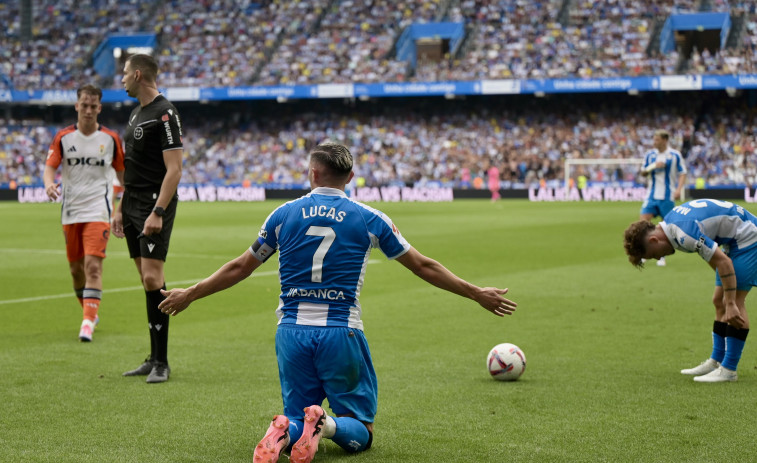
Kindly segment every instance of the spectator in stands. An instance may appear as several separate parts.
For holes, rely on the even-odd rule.
[[[302,112],[294,121],[284,117],[255,118],[225,110],[222,117],[207,113],[204,126],[190,128],[191,137],[185,138],[184,182],[238,184],[247,180],[252,185],[276,187],[275,181],[298,187],[305,185],[306,166],[301,162],[313,140],[331,138],[348,141],[360,155],[355,160],[356,176],[364,178],[366,186],[430,184],[460,186],[463,167],[470,173],[469,184],[477,177],[483,177],[490,162],[495,160],[500,171],[502,188],[525,188],[543,180],[551,187],[559,187],[563,179],[563,164],[566,158],[641,158],[646,151],[645,143],[659,126],[668,126],[674,146],[681,146],[683,134],[692,142],[686,158],[693,178],[707,178],[710,185],[732,184],[752,177],[740,175],[742,165],[757,166],[755,134],[757,124],[748,108],[734,106],[739,100],[725,99],[701,112],[698,102],[682,94],[668,104],[657,105],[645,99],[624,98],[612,104],[597,104],[597,99],[580,105],[571,97],[551,99],[549,105],[538,105],[538,98],[524,108],[512,104],[508,98],[487,100],[490,112],[468,109],[460,102],[437,102],[429,109],[413,111],[403,105],[383,105],[380,114],[356,109],[347,116],[338,111]],[[14,181],[22,185],[40,184],[44,157],[34,146],[50,144],[55,130],[42,126],[30,128],[11,122],[0,126],[0,183]],[[586,167],[587,182],[602,180],[632,183],[637,180],[634,169],[624,169],[622,173],[595,167]],[[693,115],[702,112],[695,128]]]
[[[74,89],[82,75],[89,80],[97,78],[93,66],[93,51],[112,32],[124,33],[151,29],[172,40],[159,43],[156,53],[163,71],[162,83],[168,87],[199,86],[210,87],[365,82],[386,82],[528,78],[586,78],[678,73],[679,55],[676,50],[663,56],[649,47],[657,23],[673,12],[696,12],[697,1],[666,0],[650,3],[609,0],[573,2],[561,17],[562,0],[519,1],[469,0],[448,3],[431,0],[409,0],[399,4],[383,0],[368,3],[352,0],[300,2],[263,2],[255,4],[225,0],[210,2],[128,2],[94,1],[93,8],[81,9],[71,0],[45,0],[33,10],[34,35],[31,40],[21,40],[19,2],[12,2],[0,10],[0,19],[8,27],[0,42],[0,88],[31,89],[43,88]],[[396,59],[395,43],[405,27],[413,23],[445,20],[467,23],[469,32],[460,50],[451,50],[441,63],[420,62],[415,70],[409,62]],[[757,31],[753,15],[745,14],[743,54],[725,50],[712,64],[709,57],[691,68],[713,73],[752,72]],[[731,14],[754,11],[754,2],[743,2],[732,5]],[[710,6],[713,11],[729,11],[728,3],[719,1]],[[78,25],[75,35],[67,28],[72,22]]]

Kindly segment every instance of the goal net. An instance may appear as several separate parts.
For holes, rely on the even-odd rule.
[[[567,192],[571,187],[571,179],[575,172],[580,170],[576,166],[583,166],[583,174],[589,179],[596,176],[590,175],[598,170],[604,170],[603,175],[606,182],[638,181],[640,168],[643,165],[644,159],[637,159],[632,158],[628,159],[566,159],[564,163],[564,186]],[[681,189],[681,196],[680,201],[686,201],[686,188]],[[608,167],[616,166],[614,174],[607,174],[606,169]]]
[[[570,179],[573,174],[574,166],[585,166],[583,170],[593,171],[604,169],[609,166],[614,166],[618,167],[622,174],[620,179],[614,179],[608,175],[604,181],[624,181],[627,179],[637,179],[640,166],[643,165],[644,159],[566,159],[564,163],[564,169],[565,179],[564,188],[571,188]],[[591,178],[590,172],[586,172],[586,177]]]

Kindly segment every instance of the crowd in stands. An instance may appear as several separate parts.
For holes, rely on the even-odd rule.
[[[571,98],[556,102],[524,101],[514,104],[506,99],[494,106],[451,102],[433,104],[433,108],[415,111],[401,105],[375,110],[339,110],[314,112],[305,106],[288,116],[260,117],[224,110],[225,117],[211,117],[203,112],[202,122],[197,118],[203,107],[183,111],[186,129],[183,182],[307,187],[307,152],[315,143],[332,138],[349,146],[354,154],[356,175],[365,186],[437,184],[458,187],[476,187],[475,178],[483,178],[491,165],[499,168],[501,188],[524,188],[542,185],[559,186],[564,179],[564,160],[570,158],[598,159],[641,158],[650,147],[654,130],[665,128],[672,134],[671,146],[683,151],[690,170],[689,183],[700,177],[710,185],[755,184],[757,160],[757,118],[754,110],[722,106],[718,101],[702,112],[683,96],[672,105],[627,101],[618,104],[580,103]],[[10,120],[0,124],[0,186],[40,184],[46,151],[57,127],[20,127]],[[571,172],[571,176],[585,174],[591,182],[642,182],[637,167],[595,166]]]
[[[30,126],[18,124],[14,121],[8,121],[0,119],[0,187],[6,188],[27,185],[36,185],[41,183],[48,148],[53,139],[55,128],[43,125],[34,125]]]
[[[315,0],[302,3],[284,0],[204,0],[196,2],[164,1],[96,0],[84,8],[72,0],[41,0],[33,3],[31,40],[23,40],[20,2],[0,2],[0,21],[6,25],[6,33],[0,37],[0,89],[74,89],[84,80],[102,80],[120,88],[120,76],[96,76],[92,67],[92,53],[109,33],[154,32],[160,37],[156,52],[163,72],[161,86],[223,86],[406,81],[626,76],[677,73],[681,58],[676,50],[663,56],[649,45],[656,27],[672,12],[696,12],[701,8],[747,15],[741,47],[695,55],[689,69],[715,73],[753,72],[757,44],[756,1],[658,0],[650,3],[627,0],[383,0]],[[396,59],[395,42],[407,24],[436,21],[465,22],[468,33],[460,48],[452,51],[439,63],[420,62],[415,69],[411,63]]]
[[[22,39],[22,16],[20,12],[20,1],[0,2],[0,22],[4,28],[4,33],[0,35],[0,89],[32,90],[41,89],[75,89],[85,81],[94,81],[98,79],[91,65],[93,52],[109,33],[118,32],[123,33],[140,31],[145,26],[143,22],[149,7],[149,3],[114,0],[93,0],[83,7],[81,3],[74,0],[45,0],[38,2],[28,2],[34,6],[31,21],[32,38],[27,41]]]
[[[413,0],[399,3],[386,0],[368,2],[357,0],[343,0],[332,3],[323,13],[317,29],[285,36],[269,62],[263,69],[258,83],[262,85],[285,85],[289,84],[404,81],[408,71],[408,63],[391,59],[390,54],[396,37],[404,27],[413,21],[427,21],[432,19],[438,8],[438,1]]]
[[[219,0],[148,2],[125,0],[93,0],[86,9],[72,0],[42,0],[33,3],[31,40],[23,40],[21,2],[0,2],[0,19],[7,27],[0,39],[0,90],[73,89],[85,81],[103,84],[92,68],[92,52],[108,34],[154,30],[158,37],[159,82],[162,87],[273,85],[325,83],[629,76],[678,72],[728,74],[757,72],[757,0],[658,0],[650,3],[627,0],[316,0],[305,2],[278,0]],[[499,168],[502,188],[560,183],[566,158],[639,158],[651,145],[651,133],[662,126],[673,133],[673,146],[685,147],[692,178],[703,178],[709,185],[755,183],[757,123],[748,111],[705,111],[678,103],[672,109],[661,103],[633,108],[617,107],[570,109],[535,104],[530,99],[526,109],[505,105],[495,110],[487,104],[461,109],[451,102],[437,111],[417,112],[393,104],[384,112],[303,111],[295,117],[263,120],[230,109],[225,115],[193,123],[191,114],[182,113],[187,124],[185,182],[305,186],[305,155],[313,143],[326,139],[342,140],[356,153],[356,173],[366,185],[439,183],[463,187],[474,186],[491,166]],[[650,45],[655,28],[672,12],[697,12],[704,4],[710,10],[745,16],[740,46],[721,50],[695,49],[683,68],[678,51],[662,56]],[[40,184],[46,149],[58,128],[42,124],[30,125],[12,118],[0,122],[0,186]],[[396,38],[408,24],[435,21],[465,22],[468,36],[440,62],[419,62],[416,68],[395,58]],[[594,181],[638,181],[634,168],[586,167],[584,173]],[[120,88],[119,73],[108,82]]]
[[[641,2],[617,0],[572,0],[567,21],[560,22],[558,17],[563,1],[555,0],[498,2],[494,0],[462,0],[450,16],[474,25],[469,51],[460,58],[444,64],[442,74],[433,63],[424,64],[416,74],[417,81],[443,77],[453,80],[518,78],[579,78],[674,74],[680,57],[676,51],[663,55],[649,48],[655,20],[661,21],[673,12],[695,12],[696,6],[694,1]]]
[[[239,86],[251,84],[260,64],[265,62],[267,55],[283,37],[285,42],[294,38],[305,36],[312,31],[330,0],[316,0],[305,2],[295,2],[282,0],[267,2],[262,6],[249,1],[223,0],[208,0],[200,2],[182,2],[176,0],[161,3],[155,15],[156,28],[159,32],[163,47],[159,54],[159,64],[163,72],[160,84],[169,86]],[[288,54],[283,44],[279,48],[282,54]]]

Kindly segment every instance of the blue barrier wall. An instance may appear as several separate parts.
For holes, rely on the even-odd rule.
[[[538,94],[587,93],[685,91],[739,89],[757,89],[757,74],[737,75],[679,75],[582,79],[524,79],[398,83],[305,85],[275,86],[220,87],[210,88],[203,87],[159,88],[172,102],[187,101],[203,101],[283,99],[359,98],[364,97],[375,98],[421,96]],[[26,91],[0,90],[0,102],[39,104],[73,104],[76,100],[76,90],[32,90]],[[104,89],[102,103],[122,103],[133,104],[136,100],[128,97],[123,89]]]

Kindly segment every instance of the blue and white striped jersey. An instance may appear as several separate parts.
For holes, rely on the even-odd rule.
[[[757,243],[757,218],[743,207],[727,201],[708,199],[692,200],[676,207],[666,215],[660,224],[675,249],[691,253],[697,252],[705,261],[709,262],[718,247],[722,245],[726,254],[744,249]]]
[[[265,261],[279,249],[279,273],[281,288],[280,302],[276,312],[280,324],[294,324],[318,326],[345,326],[362,330],[361,307],[358,300],[364,280],[367,263],[372,249],[377,247],[390,259],[395,259],[409,250],[410,246],[389,218],[381,212],[349,198],[339,189],[319,187],[299,199],[285,203],[269,215],[250,251],[258,260]]]
[[[674,200],[673,196],[677,183],[677,179],[680,174],[687,172],[682,156],[679,152],[668,147],[665,151],[659,152],[656,148],[646,153],[644,160],[643,168],[646,168],[652,164],[661,161],[665,162],[665,169],[655,169],[649,176],[648,192],[647,199],[654,200]]]

